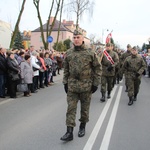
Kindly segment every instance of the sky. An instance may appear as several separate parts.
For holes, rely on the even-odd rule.
[[[96,40],[102,40],[102,36],[104,42],[108,34],[112,31],[112,36],[115,42],[121,46],[119,47],[126,49],[126,44],[130,44],[133,46],[139,45],[141,48],[144,42],[148,44],[148,40],[150,37],[150,18],[149,20],[150,14],[150,0],[94,0],[93,14],[92,16],[87,12],[83,15],[79,23],[80,27],[87,31],[87,38],[94,34]],[[22,0],[0,0],[0,20],[10,23],[13,29],[19,13],[19,9],[22,3]],[[26,0],[25,8],[21,19],[20,26],[20,31],[27,30],[33,30],[39,27],[39,22],[37,16],[36,10],[32,0]],[[51,0],[41,0],[40,4],[41,16],[44,25],[48,17],[49,9],[51,5]],[[69,13],[63,12],[63,16],[62,19],[71,20],[76,21],[75,15],[73,13]]]

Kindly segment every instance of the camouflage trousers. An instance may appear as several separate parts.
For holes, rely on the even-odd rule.
[[[102,76],[101,79],[101,91],[102,93],[106,93],[106,91],[111,91],[113,87],[113,82],[114,76]],[[106,90],[106,88],[107,88],[107,89]]]
[[[73,127],[76,126],[75,119],[76,121],[76,114],[78,101],[80,100],[81,111],[80,112],[80,117],[79,121],[83,123],[85,123],[89,121],[89,111],[91,99],[92,94],[91,92],[79,93],[68,92],[67,95],[67,102],[68,106],[66,116],[66,125],[69,126]]]
[[[133,94],[138,94],[141,82],[141,78],[126,78],[126,82],[128,89],[128,97],[131,97],[135,95]]]

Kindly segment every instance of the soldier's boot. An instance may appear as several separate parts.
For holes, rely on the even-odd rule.
[[[81,123],[79,127],[78,137],[83,137],[85,134],[85,129],[86,123]]]
[[[60,140],[65,141],[69,141],[73,140],[73,127],[67,126],[67,133],[66,131],[65,135],[63,135],[60,139]]]
[[[129,103],[128,104],[129,106],[133,104],[133,97],[129,97]]]
[[[106,93],[102,92],[102,96],[100,100],[101,102],[105,102],[105,94]]]
[[[125,92],[128,92],[128,87],[126,85],[126,88]]]
[[[108,91],[107,99],[108,97],[108,99],[111,98],[110,93],[111,95],[111,91]]]
[[[136,101],[137,99],[137,94],[134,94],[134,98],[133,101]]]

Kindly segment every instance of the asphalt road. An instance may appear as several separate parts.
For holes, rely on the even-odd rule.
[[[66,132],[65,119],[67,105],[66,102],[66,95],[63,88],[62,81],[62,71],[61,75],[56,77],[55,84],[44,89],[39,90],[38,93],[34,94],[30,97],[24,97],[21,95],[16,99],[11,99],[7,98],[0,101],[0,150],[150,150],[150,116],[149,118],[150,111],[150,79],[143,76],[139,96],[138,94],[138,99],[132,106],[128,106],[128,99],[127,94],[125,91],[124,81],[116,85],[112,93],[112,98],[103,103],[99,100],[101,96],[99,89],[96,93],[93,94],[91,103],[90,112],[90,120],[86,127],[86,134],[84,137],[80,138],[77,136],[78,132],[80,109],[80,102],[78,105],[78,111],[76,119],[77,126],[74,129],[74,140],[69,142],[61,142],[60,137]]]

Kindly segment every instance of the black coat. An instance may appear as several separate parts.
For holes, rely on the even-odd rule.
[[[0,54],[0,74],[6,74],[7,72],[7,61],[4,55]]]
[[[11,59],[9,56],[7,59],[8,73],[10,75],[14,74],[18,74],[20,71],[19,65],[18,64],[16,60],[15,59]]]

